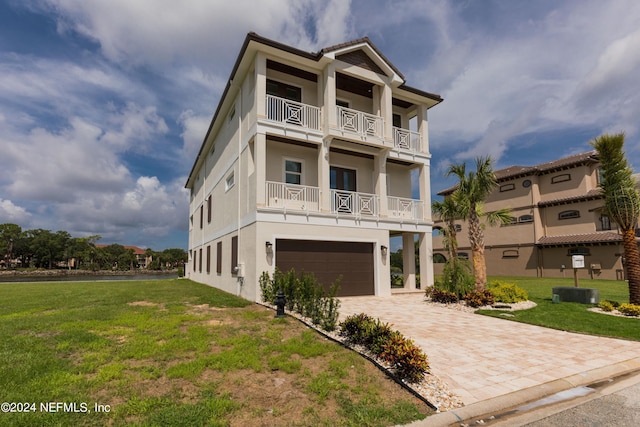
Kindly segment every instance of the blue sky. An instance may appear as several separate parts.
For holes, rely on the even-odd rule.
[[[310,51],[367,35],[406,77],[408,85],[442,95],[444,102],[429,111],[433,194],[451,184],[442,177],[449,163],[468,161],[479,155],[493,155],[498,167],[537,164],[591,149],[587,142],[602,133],[625,131],[627,157],[636,171],[640,164],[640,3],[635,0],[588,1],[524,0],[443,1],[315,0],[185,0],[180,2],[152,0],[0,0],[0,223],[14,222],[26,229],[66,230],[76,237],[100,233],[103,243],[131,244],[156,249],[187,246],[188,196],[184,184],[247,31]]]

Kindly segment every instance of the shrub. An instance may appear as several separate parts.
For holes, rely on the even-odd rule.
[[[508,283],[499,281],[493,281],[488,284],[488,288],[493,295],[496,302],[509,303],[514,303],[528,300],[528,295],[525,290],[512,283]]]
[[[617,309],[620,305],[620,303],[616,301],[610,300],[604,300],[609,303],[613,306],[613,308]]]
[[[611,302],[607,301],[601,301],[598,305],[599,308],[606,312],[611,312],[614,308]]]
[[[618,307],[618,311],[627,316],[640,316],[640,305],[629,304],[625,303],[626,304],[622,304]]]
[[[465,295],[464,299],[469,306],[475,308],[487,305],[490,305],[494,303],[494,297],[491,291],[487,289],[482,290],[474,290],[469,292]]]
[[[443,269],[442,280],[436,282],[435,287],[439,289],[444,290],[457,295],[458,299],[459,299],[468,292],[474,289],[474,278],[471,272],[471,266],[468,260],[460,259],[453,260],[447,260]]]
[[[413,383],[421,381],[429,368],[427,357],[420,348],[415,345],[413,341],[404,337],[398,332],[394,332],[385,342],[382,346],[380,358],[389,363],[399,377],[409,382]]]
[[[459,301],[458,295],[455,294],[446,290],[437,289],[435,287],[431,289],[431,293],[430,297],[433,302],[442,303],[446,304],[455,303]]]

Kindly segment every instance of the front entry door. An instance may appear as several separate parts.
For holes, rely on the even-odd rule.
[[[353,213],[355,193],[357,191],[356,180],[356,171],[349,169],[332,166],[330,168],[330,188],[338,191],[333,191],[332,206],[334,212]]]

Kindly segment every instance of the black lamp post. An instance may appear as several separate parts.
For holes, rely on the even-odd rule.
[[[276,296],[275,302],[276,308],[277,308],[275,317],[277,318],[281,318],[286,317],[285,311],[284,310],[286,301],[285,296],[282,290],[279,290]]]

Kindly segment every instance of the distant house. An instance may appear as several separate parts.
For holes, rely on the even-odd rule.
[[[152,262],[152,256],[147,255],[146,250],[135,246],[127,245],[123,245],[124,248],[128,250],[132,250],[136,257],[137,263],[137,267],[142,269],[146,269],[148,265]],[[103,248],[111,245],[103,244],[96,244],[95,247],[98,248]]]
[[[485,232],[485,254],[488,275],[518,275],[544,277],[573,277],[572,255],[584,255],[586,268],[579,271],[580,277],[624,280],[624,267],[622,239],[616,225],[603,211],[604,199],[598,187],[600,165],[596,151],[590,151],[533,166],[514,166],[496,171],[498,186],[489,197],[484,207],[486,213],[505,206],[512,210],[512,224],[499,227],[486,227]],[[447,254],[443,246],[443,237],[437,230],[444,228],[443,221],[435,219],[433,237],[435,272],[440,273]],[[463,221],[456,221],[460,257],[471,257],[467,230],[468,225]],[[437,193],[446,197],[454,191],[454,186]]]
[[[431,252],[430,163],[427,111],[442,101],[439,96],[406,85],[404,77],[367,37],[326,48],[318,52],[306,52],[251,33],[246,38],[186,183],[190,193],[189,242],[189,265],[184,269],[189,278],[255,300],[259,298],[258,280],[262,272],[272,272],[276,269],[312,272],[325,286],[342,276],[340,295],[391,295],[389,244],[391,236],[401,236],[408,256],[404,259],[405,287],[392,292],[415,290],[414,237],[419,239],[422,284],[432,284]]]

